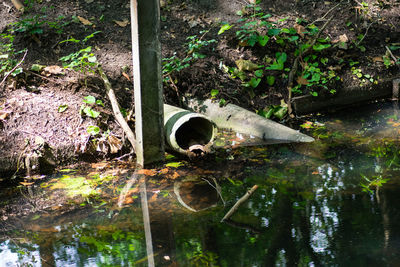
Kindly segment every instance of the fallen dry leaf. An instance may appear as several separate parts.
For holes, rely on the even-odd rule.
[[[167,177],[171,179],[175,179],[181,176],[175,171],[174,172],[174,173],[168,176],[170,177]]]
[[[130,80],[129,75],[124,72],[122,72],[122,74],[129,82]]]
[[[301,85],[308,85],[309,83],[304,77],[300,76],[297,78],[297,83]]]
[[[55,65],[50,65],[52,66],[48,66],[43,69],[43,73],[41,73],[47,76],[51,75],[52,74],[56,75],[61,74],[62,74],[64,69],[59,66]]]
[[[129,20],[127,19],[125,19],[122,21],[113,20],[117,25],[121,27],[125,27],[129,24],[130,24]]]
[[[8,115],[9,117],[9,112],[1,111],[0,109],[0,120],[4,120],[7,119]]]
[[[108,165],[108,163],[106,162],[100,162],[96,163],[92,163],[91,166],[92,168],[99,169],[103,169],[107,167]],[[93,173],[96,174],[98,173]]]
[[[143,174],[147,176],[154,176],[158,173],[153,169],[142,169],[137,172],[139,174]]]
[[[126,197],[123,203],[124,204],[130,204],[134,202],[134,199],[131,197]]]
[[[77,17],[80,21],[81,23],[87,26],[89,26],[93,25],[93,23],[86,19],[80,16],[77,16]]]
[[[110,153],[113,154],[117,153],[122,147],[122,141],[118,138],[112,135],[109,135],[107,139],[108,143],[110,147]]]
[[[340,42],[347,43],[349,40],[346,34],[343,34],[341,35],[336,39],[333,40],[332,43],[336,43]]]
[[[303,39],[304,35],[304,34],[306,31],[305,27],[301,25],[297,24],[295,24],[294,27],[295,31],[296,29],[297,34],[299,34]]]
[[[372,59],[374,63],[377,62],[384,62],[382,57],[378,56],[374,57]]]
[[[256,70],[260,68],[260,66],[254,63],[249,60],[248,60],[238,59],[240,60],[236,60],[235,63],[239,70],[240,71],[246,70],[247,71],[252,71]]]
[[[164,168],[160,170],[159,173],[159,174],[164,175],[168,173],[169,171],[169,169],[168,168]]]
[[[19,183],[25,186],[29,186],[34,184],[34,182],[21,182]]]

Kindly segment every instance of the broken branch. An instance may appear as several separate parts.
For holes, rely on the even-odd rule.
[[[254,185],[251,189],[246,192],[235,204],[226,214],[222,219],[221,222],[223,222],[228,219],[234,214],[241,204],[245,202],[255,191],[258,187],[258,185]]]
[[[21,65],[25,58],[27,54],[28,50],[26,48],[26,50],[23,57],[19,63],[15,66],[14,67],[11,71],[8,72],[0,83],[0,86],[4,83],[10,74],[11,74]]]
[[[111,103],[113,112],[116,119],[127,136],[127,137],[131,144],[134,151],[136,152],[135,146],[136,142],[135,136],[133,132],[125,120],[119,108],[119,104],[118,103],[113,89],[112,88],[111,84],[103,71],[101,67],[98,67],[98,71],[100,75],[103,80],[106,90],[107,96],[108,96]]]

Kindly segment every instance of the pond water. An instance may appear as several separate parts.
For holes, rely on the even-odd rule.
[[[212,164],[201,162],[179,167],[175,170],[184,170],[164,184],[161,177],[128,173],[124,184],[130,183],[131,201],[125,201],[121,208],[115,208],[122,186],[110,197],[112,204],[88,199],[85,206],[62,214],[40,211],[20,219],[18,227],[7,226],[0,233],[0,266],[147,266],[153,262],[157,266],[391,266],[400,266],[400,142],[399,138],[400,122],[399,109],[391,103],[380,103],[325,116],[319,116],[302,124],[302,131],[316,138],[315,143],[301,144],[277,144],[265,146],[241,146],[215,153]],[[254,192],[233,214],[227,221],[220,222],[231,207],[254,185],[259,186]],[[142,197],[146,191],[148,202]]]

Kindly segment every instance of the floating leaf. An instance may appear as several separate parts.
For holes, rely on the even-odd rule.
[[[177,168],[184,165],[184,163],[180,162],[172,162],[168,163],[164,166],[168,167]]]
[[[113,135],[109,135],[107,138],[108,143],[110,147],[110,153],[113,154],[118,152],[122,147],[122,145],[123,145],[121,140]]]
[[[34,182],[20,182],[20,184],[26,186],[30,186],[34,184]]]

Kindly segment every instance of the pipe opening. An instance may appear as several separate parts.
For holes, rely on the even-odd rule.
[[[175,134],[175,138],[177,143],[181,148],[185,150],[189,148],[190,146],[195,145],[206,145],[212,141],[213,137],[214,129],[214,125],[210,121],[205,118],[199,117],[191,118],[180,126],[177,130]]]

